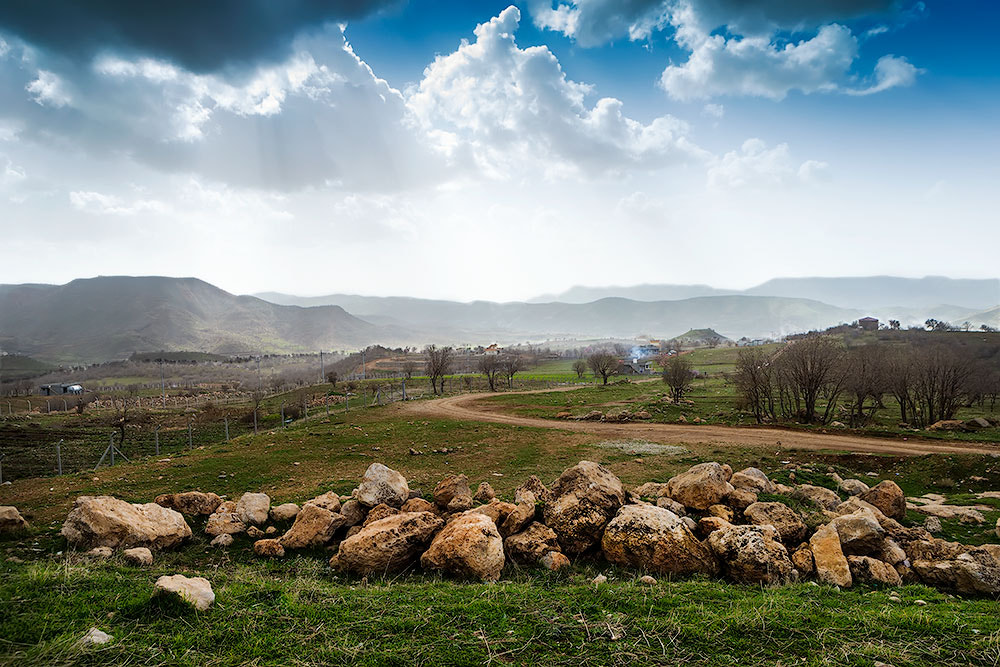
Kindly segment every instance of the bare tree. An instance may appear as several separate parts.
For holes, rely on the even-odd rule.
[[[449,372],[453,360],[454,352],[453,348],[447,346],[439,348],[435,345],[430,345],[423,351],[427,358],[425,366],[425,370],[431,382],[433,393],[436,395],[444,391],[444,384],[445,376]]]
[[[577,359],[572,365],[572,369],[576,374],[578,379],[583,379],[588,367],[587,362],[582,359]]]
[[[406,360],[402,366],[402,370],[406,379],[411,379],[413,375],[416,370],[416,363],[411,360]]]
[[[501,367],[506,378],[509,389],[513,389],[513,380],[515,375],[524,369],[525,365],[525,361],[521,355],[515,353],[504,358],[501,363]]]
[[[888,388],[888,379],[885,372],[884,349],[876,343],[854,347],[848,350],[844,361],[845,367],[844,389],[849,398],[847,405],[850,417],[850,426],[861,427],[869,423],[878,409],[882,406],[882,398]]]
[[[753,414],[758,424],[770,419],[776,419],[775,374],[775,366],[770,355],[760,348],[742,348],[738,354],[734,378],[737,389],[746,405]]]
[[[675,403],[680,403],[693,382],[694,372],[689,360],[679,355],[668,356],[664,355],[659,359],[662,366],[662,381],[670,387],[672,397]]]
[[[479,357],[477,366],[478,370],[486,379],[491,392],[496,391],[496,381],[501,372],[501,363],[498,355],[484,354]]]
[[[333,388],[336,388],[339,378],[337,371],[330,371],[327,374],[326,380],[331,384]]]
[[[842,363],[843,349],[836,341],[824,336],[812,335],[789,344],[779,356],[779,386],[782,396],[783,411],[790,416],[794,415],[808,423],[825,422],[829,419],[843,385],[844,377]],[[826,398],[827,404],[823,417],[816,414],[819,398]]]
[[[940,345],[925,349],[915,356],[913,385],[919,424],[928,425],[940,420],[952,419],[962,402],[973,367],[971,359],[960,356],[950,349]]]
[[[607,385],[609,377],[617,372],[621,362],[618,357],[610,352],[603,351],[596,352],[588,356],[587,361],[588,365],[595,375],[601,377],[604,385]]]
[[[913,391],[914,369],[912,358],[912,352],[907,348],[895,348],[885,354],[883,360],[884,368],[883,373],[886,383],[886,390],[896,401],[899,408],[901,422],[907,423],[916,417],[915,401]]]

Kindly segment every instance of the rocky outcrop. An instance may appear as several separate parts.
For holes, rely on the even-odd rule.
[[[355,497],[363,506],[372,507],[383,503],[393,507],[399,508],[409,497],[409,489],[406,479],[398,472],[387,467],[380,463],[372,463],[365,472],[361,482],[357,489]]]
[[[179,512],[154,503],[142,504],[133,504],[108,496],[82,496],[77,499],[62,528],[61,532],[71,547],[78,549],[88,549],[98,546],[116,548],[127,548],[141,546],[157,549],[169,549],[179,545],[191,536],[191,529]]]
[[[579,554],[599,543],[605,526],[625,502],[625,490],[619,479],[603,466],[589,461],[583,461],[563,472],[551,489],[551,498],[545,502],[543,509],[544,522],[557,533],[563,552],[570,554]]]
[[[505,563],[503,542],[494,522],[488,517],[479,513],[470,512],[462,515],[449,522],[433,539],[428,549],[421,555],[420,562],[424,569],[438,571],[455,578],[485,581],[497,581]]]
[[[649,505],[625,505],[607,525],[601,543],[605,558],[609,561],[618,565],[633,567],[652,572],[682,576],[694,574],[715,574],[719,567],[709,548],[698,540],[678,516],[667,510]]]
[[[667,488],[668,495],[688,508],[696,510],[704,510],[713,505],[720,504],[723,500],[734,488],[727,480],[726,468],[717,463],[711,462],[697,465],[692,467],[687,471],[670,479]]]
[[[382,519],[362,528],[355,534],[345,539],[341,544],[338,552],[331,564],[350,572],[361,574],[386,573],[398,571],[412,565],[426,548],[435,534],[445,525],[443,519],[430,512],[399,513]]]

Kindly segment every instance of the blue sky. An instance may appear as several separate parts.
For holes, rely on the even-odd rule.
[[[1000,18],[1000,2],[881,0],[688,0],[475,2],[266,0],[173,3],[140,13],[129,3],[105,2],[95,10],[64,0],[0,6],[0,224],[11,259],[0,265],[0,282],[58,282],[101,273],[197,275],[234,292],[276,290],[306,294],[348,292],[458,298],[518,299],[579,284],[694,283],[741,288],[777,276],[896,274],[995,278],[1000,134],[1000,47],[992,34]]]

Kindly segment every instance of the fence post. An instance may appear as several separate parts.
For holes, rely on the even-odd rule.
[[[158,434],[160,427],[159,423],[154,427],[155,447],[155,453],[157,457],[160,455],[159,439]]]
[[[112,432],[109,439],[110,459],[111,462],[110,465],[113,466],[115,465],[115,449],[114,442],[114,433]]]
[[[225,437],[227,444],[230,440],[228,421],[228,416],[224,414],[225,436]]]
[[[56,445],[57,463],[58,475],[62,475],[61,450],[61,445],[63,441],[61,438]]]
[[[283,402],[281,405],[281,426],[284,430],[285,426],[285,417],[284,408],[285,404]]]
[[[64,408],[64,412],[67,411],[68,411],[68,405],[66,399],[61,399],[63,400]]]
[[[46,413],[50,413],[51,411],[50,400],[46,399]]]
[[[189,449],[193,449],[192,426],[192,421],[189,416],[188,429]]]
[[[257,411],[256,406],[253,411],[253,420],[254,434],[256,435],[258,432]]]

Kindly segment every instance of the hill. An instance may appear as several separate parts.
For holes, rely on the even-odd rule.
[[[692,329],[679,336],[673,337],[677,342],[684,347],[694,347],[715,346],[726,343],[732,340],[718,333],[714,329],[708,328],[703,329]]]
[[[95,361],[127,357],[137,350],[195,350],[226,354],[256,352],[290,352],[349,347],[406,338],[399,332],[376,326],[351,315],[338,306],[307,308],[277,305],[251,296],[236,296],[195,278],[133,277],[102,277],[72,281],[65,285],[0,285],[0,346],[52,361]]]

